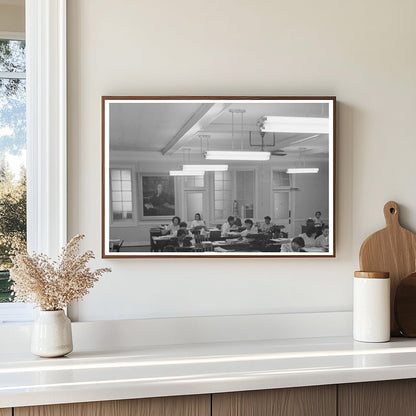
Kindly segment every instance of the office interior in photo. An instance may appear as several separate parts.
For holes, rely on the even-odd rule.
[[[308,240],[295,255],[333,255],[334,179],[334,113],[335,101],[333,97],[282,98],[264,97],[254,98],[224,97],[156,97],[103,97],[103,149],[105,156],[103,161],[104,197],[104,253],[113,256],[173,253],[172,246],[177,247],[176,233],[167,232],[174,217],[178,217],[175,221],[183,224],[191,241],[185,249],[177,250],[183,255],[293,255],[293,251],[285,252],[285,247],[294,239],[312,230],[315,239],[323,233],[327,235],[326,244],[316,245]],[[231,216],[230,228],[226,234],[220,230]],[[196,229],[193,225],[196,218],[201,222]]]

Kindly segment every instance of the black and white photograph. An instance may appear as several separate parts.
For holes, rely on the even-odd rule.
[[[103,257],[170,257],[174,256],[253,257],[331,257],[335,256],[334,225],[335,97],[102,97],[103,147]]]

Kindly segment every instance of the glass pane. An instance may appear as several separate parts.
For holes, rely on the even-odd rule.
[[[120,181],[121,179],[121,171],[118,169],[111,169],[111,178],[112,180],[116,180]]]
[[[204,176],[200,176],[202,177],[195,177],[195,187],[203,187],[204,185]]]
[[[203,193],[201,192],[188,192],[186,195],[186,204],[187,220],[190,221],[194,219],[195,213],[202,213],[203,211]]]
[[[288,219],[289,217],[289,192],[275,192],[274,195],[274,217],[277,219]]]
[[[128,211],[132,211],[132,202],[123,202],[123,210]]]
[[[224,192],[222,191],[215,191],[215,200],[222,200],[224,195]]]
[[[120,192],[113,191],[112,194],[112,198],[113,202],[116,201],[122,201],[122,193]]]
[[[10,72],[21,73],[26,71],[25,46],[25,41],[21,40],[0,40],[0,72]]]
[[[130,201],[132,200],[131,193],[132,192],[122,192],[122,200],[125,201]]]
[[[12,296],[8,279],[8,269],[12,266],[11,259],[16,247],[20,245],[24,246],[26,242],[26,173],[25,169],[26,163],[26,85],[25,74],[22,74],[23,78],[0,78],[0,242],[0,302],[8,302],[12,300]],[[0,72],[25,73],[25,60],[24,41],[18,41],[0,40]]]
[[[223,188],[223,181],[215,181],[215,189],[218,190],[222,190]]]
[[[113,210],[114,212],[121,211],[122,211],[122,202],[113,202]]]
[[[118,181],[114,180],[112,182],[112,190],[115,191],[121,191],[121,183],[123,182],[116,180]]]
[[[122,170],[121,172],[121,176],[122,180],[129,181],[131,180],[131,171],[129,170]]]
[[[125,191],[131,191],[132,186],[131,185],[131,181],[122,181],[121,183],[122,187],[122,190]]]
[[[232,182],[230,181],[224,181],[223,184],[223,189],[226,190],[231,190]]]
[[[290,178],[289,174],[284,171],[273,171],[273,188],[286,187],[290,186]]]

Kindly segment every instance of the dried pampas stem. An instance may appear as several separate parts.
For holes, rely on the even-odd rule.
[[[15,294],[14,302],[23,302],[34,303],[43,310],[59,310],[69,305],[72,301],[80,299],[86,295],[103,273],[110,272],[111,268],[103,268],[93,271],[88,268],[87,264],[89,260],[94,258],[93,251],[88,251],[83,254],[79,254],[79,244],[85,235],[76,235],[63,249],[58,261],[54,261],[44,254],[35,254],[29,255],[26,250],[18,252],[13,259],[13,266],[10,272],[10,278],[13,282],[12,288]]]

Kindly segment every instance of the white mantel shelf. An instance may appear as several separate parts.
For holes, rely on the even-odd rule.
[[[146,346],[108,351],[77,351],[64,358],[52,359],[37,358],[27,353],[8,353],[0,355],[0,408],[46,404],[197,394],[345,383],[412,378],[416,377],[416,340],[397,338],[388,343],[370,344],[355,342],[348,337],[320,338],[231,342],[159,346]]]

